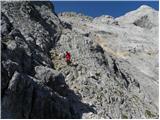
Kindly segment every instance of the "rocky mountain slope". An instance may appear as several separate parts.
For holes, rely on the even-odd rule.
[[[1,98],[1,117],[4,118],[107,118],[158,118],[158,103],[158,54],[158,11],[144,5],[139,8],[120,17],[116,18],[106,15],[94,18],[71,12],[65,12],[58,15],[54,12],[54,6],[49,2],[32,2],[1,2],[2,7],[1,14],[1,66],[2,70],[1,75],[1,89],[2,93]],[[72,64],[68,66],[65,62],[65,51],[71,52],[72,58]]]

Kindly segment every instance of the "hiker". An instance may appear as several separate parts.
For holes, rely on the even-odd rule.
[[[65,56],[67,64],[68,66],[71,62],[71,56],[70,52],[66,51],[66,56]]]

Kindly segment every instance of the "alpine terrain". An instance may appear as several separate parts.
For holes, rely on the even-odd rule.
[[[28,1],[4,2],[1,2],[1,118],[58,118],[94,118],[99,119],[103,118],[107,119],[122,118],[128,119],[135,118],[159,118],[159,102],[158,98],[159,92],[159,80],[158,71],[159,67],[158,58],[159,51],[158,40],[158,11],[148,6],[144,5],[137,9],[117,18],[113,18],[112,16],[104,15],[94,18],[72,12],[67,12],[56,14],[54,10],[54,5],[48,1],[39,2],[33,1]],[[65,60],[66,51],[70,52],[71,56],[71,63],[67,64]]]

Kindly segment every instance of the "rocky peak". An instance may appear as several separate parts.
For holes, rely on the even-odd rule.
[[[118,25],[118,23],[112,16],[106,15],[102,15],[102,16],[94,18],[93,22],[99,24],[103,24],[114,25]]]
[[[142,5],[142,6],[138,8],[138,9],[125,14],[125,15],[115,19],[122,24],[124,23],[125,24],[133,24],[140,27],[145,28],[152,29],[150,28],[157,27],[158,23],[158,11],[157,11],[150,7],[146,5]]]
[[[147,5],[142,5],[137,9],[140,10],[146,10],[144,9],[149,10],[155,10],[153,8]]]
[[[88,20],[86,19],[90,20],[94,19],[93,18],[89,16],[87,16],[81,13],[71,12],[62,12],[64,13],[59,13],[59,16],[64,16],[71,17],[75,17],[76,19],[76,17],[84,19]]]

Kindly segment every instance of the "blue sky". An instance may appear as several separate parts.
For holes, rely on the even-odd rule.
[[[136,9],[142,5],[147,5],[152,7],[157,10],[159,10],[159,5],[158,1],[56,1],[52,2],[54,3],[56,13],[58,13],[66,11],[71,11],[79,13],[82,13],[86,15],[94,17],[104,15],[110,15],[114,17],[117,17],[123,15],[128,12]]]

